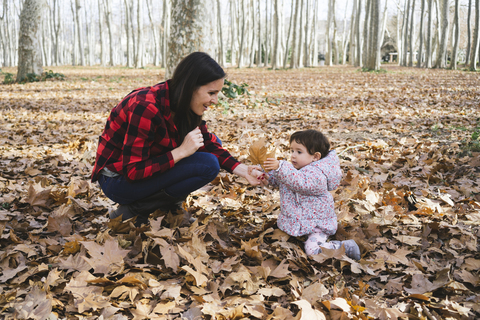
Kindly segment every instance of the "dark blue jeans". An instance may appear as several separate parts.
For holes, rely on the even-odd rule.
[[[215,155],[203,152],[197,152],[192,155],[177,162],[173,168],[163,173],[154,174],[150,179],[136,181],[132,182],[128,181],[122,176],[113,178],[102,175],[101,174],[98,181],[105,195],[114,202],[121,204],[128,204],[146,197],[163,189],[169,195],[176,198],[181,198],[209,183],[218,175],[220,168],[218,160]]]

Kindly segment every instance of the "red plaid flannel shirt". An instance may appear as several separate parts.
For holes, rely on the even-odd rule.
[[[105,168],[124,176],[130,181],[145,179],[159,172],[164,172],[174,167],[174,161],[171,151],[179,146],[177,129],[174,123],[170,107],[168,81],[150,87],[140,88],[133,91],[124,98],[111,112],[103,132],[99,138],[99,143],[92,175],[92,182],[97,181],[101,170]],[[231,172],[240,164],[235,158],[218,143],[216,136],[208,132],[205,121],[201,122],[200,129],[204,137],[204,146],[197,151],[213,153],[218,159],[221,167]]]

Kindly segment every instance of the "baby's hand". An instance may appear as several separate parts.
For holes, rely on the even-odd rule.
[[[279,161],[277,159],[271,158],[267,158],[264,163],[264,166],[265,170],[269,171],[271,170],[275,170],[279,168]]]

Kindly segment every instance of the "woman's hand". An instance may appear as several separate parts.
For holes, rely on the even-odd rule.
[[[272,170],[277,170],[279,167],[279,163],[280,163],[277,159],[271,158],[267,158],[264,163],[264,166],[265,170],[269,171]]]
[[[200,148],[204,146],[204,142],[203,135],[198,127],[197,127],[186,135],[182,143],[179,147],[172,150],[172,153],[175,163],[184,158],[188,157],[194,153]]]

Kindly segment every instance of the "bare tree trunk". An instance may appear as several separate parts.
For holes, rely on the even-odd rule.
[[[318,1],[314,0],[313,5],[314,6],[313,11],[313,15],[312,36],[313,47],[312,62],[312,66],[317,68],[318,64],[318,34],[317,30],[318,10]]]
[[[234,66],[236,63],[236,53],[235,49],[236,49],[235,43],[237,38],[236,35],[237,31],[236,30],[237,23],[236,25],[237,18],[236,20],[236,14],[237,12],[235,8],[235,0],[231,0],[230,2],[231,20],[231,39],[230,46],[231,66]]]
[[[238,68],[239,68],[243,67],[244,47],[245,40],[246,26],[245,1],[247,0],[241,0],[241,5],[242,11],[241,9],[242,19],[242,28],[240,45],[239,49],[239,53]]]
[[[331,32],[332,27],[332,23],[334,7],[334,0],[328,0],[328,12],[326,30],[325,37],[326,45],[326,49],[325,64],[329,66],[333,65],[332,64],[332,49],[333,51],[332,45],[332,41],[331,37],[332,31]]]
[[[417,60],[417,66],[419,69],[422,65],[423,55],[423,42],[424,36],[423,32],[424,28],[424,21],[425,5],[425,1],[427,0],[420,0],[421,2],[421,10],[419,30],[419,37],[420,39],[419,48]]]
[[[367,0],[365,7],[365,17],[363,35],[363,66],[367,66],[368,60],[367,62],[369,55],[370,57],[369,50],[369,42],[370,44],[369,37],[369,29],[368,24],[371,18],[370,15],[371,9],[371,4],[372,0]]]
[[[411,0],[408,0],[408,3],[406,0],[405,5],[406,6],[404,10],[405,14],[404,16],[403,37],[402,51],[401,64],[403,66],[407,66],[408,61],[408,48],[409,50],[408,43],[408,38],[409,40],[408,33],[409,26],[410,12]]]
[[[101,3],[101,0],[97,0],[99,16],[99,20],[98,22],[99,26],[100,44],[100,62],[101,66],[105,66],[105,38],[103,26],[104,17],[103,16],[104,14]]]
[[[455,29],[454,33],[452,32],[454,34],[455,38],[452,51],[452,55],[451,59],[450,68],[456,70],[457,68],[457,61],[459,42],[460,33],[459,26],[459,0],[455,0],[455,9],[453,26]]]
[[[428,6],[428,12],[427,31],[427,35],[426,40],[427,38],[426,52],[426,56],[425,67],[427,68],[431,68],[432,66],[432,40],[431,36],[432,28],[432,6],[433,0],[427,0]]]
[[[162,62],[161,64],[162,68],[167,68],[167,51],[168,43],[170,35],[170,10],[171,8],[169,4],[169,0],[163,0],[163,5],[162,26],[163,31],[162,34]]]
[[[278,68],[277,64],[279,49],[280,26],[279,19],[279,7],[278,0],[273,0],[274,2],[274,11],[273,15],[274,21],[274,42],[272,58],[272,69],[274,70]]]
[[[287,63],[290,50],[290,39],[292,31],[293,21],[294,16],[295,12],[294,10],[295,8],[295,0],[292,0],[292,4],[290,12],[290,19],[286,42],[285,49],[283,64],[283,68],[285,68],[287,67]]]
[[[28,73],[33,73],[39,75],[43,73],[40,38],[40,27],[42,20],[43,14],[42,14],[44,2],[43,0],[25,0],[20,17],[20,36],[18,46],[18,70],[16,80],[18,82],[24,81]]]
[[[113,34],[112,17],[110,4],[110,0],[103,0],[105,5],[104,9],[107,27],[108,31],[109,39],[109,66],[113,66],[115,64],[114,57],[114,51]]]
[[[299,16],[299,14],[300,0],[296,0],[295,11],[295,13],[293,25],[292,49],[290,61],[290,68],[298,68],[297,59],[297,23]]]
[[[300,68],[303,67],[302,59],[303,53],[303,48],[302,44],[303,36],[303,27],[304,7],[304,0],[301,0],[300,3],[300,19],[299,30],[298,45],[298,49],[297,64]]]
[[[471,51],[471,38],[472,34],[471,29],[471,14],[472,4],[472,0],[469,0],[468,6],[467,21],[467,45],[466,52],[465,65],[466,67],[469,63]]]
[[[75,0],[75,20],[77,27],[78,38],[79,52],[81,66],[85,66],[85,55],[83,35],[82,29],[83,23],[81,16],[80,9],[82,8],[80,0]]]
[[[448,14],[448,0],[442,0],[441,5],[441,10],[442,14],[441,21],[441,39],[439,48],[437,56],[436,67],[442,68],[446,68],[446,61],[448,34],[448,27],[449,23]]]
[[[151,2],[153,0],[147,0],[146,3],[147,3],[147,7],[149,19],[151,26],[151,30],[153,35],[154,45],[154,51],[153,64],[158,67],[159,61],[159,47],[158,43],[159,41],[158,36],[157,29],[155,26],[152,14],[152,10],[153,6]]]
[[[142,13],[143,1],[141,0],[137,0],[137,47],[135,61],[135,67],[137,68],[141,68],[145,66],[144,55],[143,30],[143,22],[142,24],[143,19],[141,13]]]
[[[309,48],[309,21],[309,17],[310,5],[309,0],[305,0],[306,2],[306,7],[305,14],[306,12],[305,19],[306,20],[305,27],[305,35],[304,52],[304,56],[303,63],[305,67],[310,67],[309,59],[310,55]]]
[[[380,0],[371,0],[371,13],[370,15],[371,19],[370,23],[369,40],[370,45],[369,54],[366,67],[370,70],[379,70],[379,61],[378,56],[379,52],[378,48],[379,44],[379,18]]]
[[[413,66],[414,48],[414,44],[415,24],[415,0],[412,0],[412,9],[410,20],[410,27],[409,46],[410,55],[409,59],[408,66],[411,67]]]
[[[249,67],[253,67],[254,62],[255,58],[255,24],[256,26],[255,20],[256,22],[255,15],[255,9],[254,0],[250,0],[250,12],[252,24],[251,31],[251,35],[250,54],[250,58]]]
[[[221,13],[221,9],[220,0],[217,0],[217,20],[219,36],[219,63],[223,68],[225,65],[225,56],[223,42],[222,26]]]
[[[172,22],[170,26],[170,39],[168,45],[168,52],[166,74],[166,79],[170,78],[179,61],[189,54],[196,51],[202,51],[214,56],[215,52],[214,42],[210,40],[215,37],[215,24],[210,24],[211,19],[209,8],[215,7],[213,0],[191,0],[187,1],[177,0],[173,0],[171,10],[172,18]]]
[[[358,0],[357,5],[357,9],[355,21],[356,44],[356,51],[357,49],[355,66],[357,67],[361,67],[363,66],[362,51],[362,43],[360,25],[360,21],[362,5],[362,0]]]
[[[257,4],[258,6],[258,26],[257,47],[258,45],[257,52],[257,67],[261,67],[263,66],[262,61],[262,34],[261,15],[260,4],[260,0],[258,0]]]
[[[125,20],[126,42],[126,60],[127,58],[126,66],[129,68],[133,67],[133,61],[132,46],[131,41],[132,43],[132,31],[130,15],[131,14],[129,5],[131,0],[124,0],[125,8]]]
[[[385,32],[388,34],[387,24],[388,14],[388,1],[385,2],[385,3],[382,21],[382,25],[380,28],[379,40],[377,58],[379,59],[378,63],[380,63],[381,55],[381,50],[383,45]]]
[[[475,3],[475,22],[474,37],[472,51],[470,63],[470,70],[475,71],[476,71],[476,67],[478,55],[479,48],[480,32],[479,33],[480,25],[480,0],[476,0]]]

